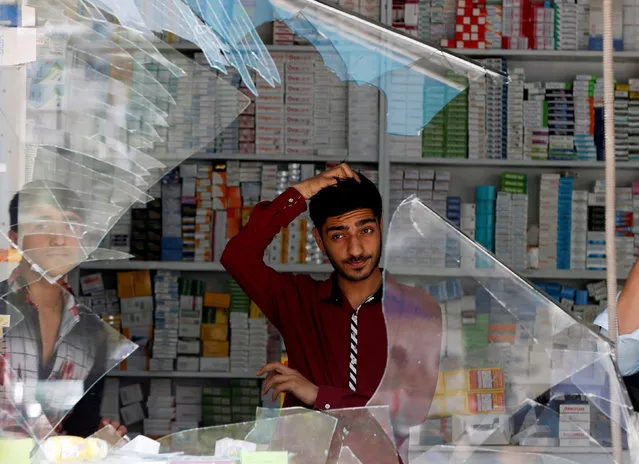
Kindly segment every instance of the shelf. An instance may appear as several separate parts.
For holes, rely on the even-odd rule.
[[[581,61],[601,61],[603,57],[603,52],[594,50],[525,50],[503,49],[462,49],[454,48],[449,51],[463,56],[479,58],[486,57],[504,57],[518,59],[542,60]],[[267,50],[271,52],[315,52],[318,50],[312,45],[266,45]],[[623,51],[614,53],[614,61],[636,61],[639,57],[639,51]],[[190,51],[198,51],[201,49],[195,45],[187,43],[173,45],[169,45],[179,51],[189,52]]]
[[[209,153],[204,152],[197,153],[190,157],[189,160],[199,160],[203,161],[218,160],[230,160],[253,161],[270,162],[275,161],[298,162],[314,162],[318,163],[333,162],[341,162],[345,160],[350,163],[378,163],[378,159],[363,158],[359,158],[355,155],[341,156],[309,155],[266,154],[218,153]]]
[[[266,45],[267,50],[271,52],[317,52],[317,50],[314,46],[310,45],[274,45]],[[177,44],[167,44],[176,50],[183,52],[196,52],[201,51],[201,48],[196,45],[189,43],[181,43]]]
[[[82,263],[80,269],[91,270],[159,270],[193,272],[226,272],[220,263],[190,262],[135,261],[117,260],[112,261],[98,261]],[[389,266],[390,273],[400,276],[455,278],[472,277],[480,278],[503,277],[508,275],[506,269],[472,269],[450,268],[439,269],[427,268],[400,268],[396,266]],[[550,270],[526,270],[518,273],[528,279],[587,280],[602,280],[606,278],[606,272],[602,271]],[[275,271],[287,273],[326,274],[332,273],[332,267],[328,265],[283,264],[274,266]],[[627,275],[617,275],[620,280],[626,279]]]
[[[506,167],[523,167],[546,168],[551,169],[558,168],[605,169],[605,161],[554,160],[543,161],[539,160],[519,160],[495,159],[444,158],[404,158],[392,157],[390,163],[401,164],[413,164],[439,166],[463,166]],[[616,164],[617,169],[639,169],[639,161],[618,161]]]
[[[571,270],[527,270],[520,274],[528,279],[547,279],[568,280],[572,279],[577,280],[604,280],[608,277],[606,271]],[[620,280],[626,280],[627,275],[622,275],[618,273],[617,278]]]
[[[403,268],[396,266],[387,266],[387,269],[394,275],[405,277],[421,277],[440,278],[444,279],[449,278],[504,278],[509,276],[509,271],[504,268],[491,269],[445,268],[441,269],[423,268],[419,269],[409,268]],[[605,271],[569,270],[557,270],[550,269],[546,270],[533,270],[515,271],[521,276],[529,280],[537,279],[562,280],[603,280],[607,277]],[[628,276],[618,274],[618,280],[624,280]]]
[[[138,261],[114,260],[112,261],[101,261],[85,262],[80,265],[80,269],[95,270],[160,270],[175,271],[198,272],[226,272],[220,263],[194,262],[182,261],[178,262],[164,261]],[[282,264],[274,267],[278,272],[293,273],[323,274],[332,272],[331,265]]]
[[[204,372],[170,371],[123,371],[113,370],[107,374],[108,377],[129,378],[190,378],[213,379],[229,379],[233,378],[250,379],[261,379],[254,372],[250,371],[220,372]]]
[[[541,60],[584,61],[601,61],[603,58],[603,51],[587,50],[513,50],[508,49],[504,50],[496,49],[450,49],[452,52],[470,57],[503,57],[519,59]],[[639,51],[623,51],[614,53],[614,61],[636,61],[639,57]]]
[[[599,447],[595,446],[587,447],[572,447],[550,446],[546,447],[534,446],[501,445],[480,445],[476,446],[458,445],[448,445],[432,446],[414,445],[409,447],[409,452],[414,454],[421,453],[425,453],[429,451],[438,452],[458,452],[463,453],[474,452],[514,453],[539,454],[599,454],[606,455],[612,453],[612,448]]]

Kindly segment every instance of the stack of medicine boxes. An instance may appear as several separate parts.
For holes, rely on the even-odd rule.
[[[573,190],[572,202],[571,225],[571,240],[570,263],[570,269],[575,270],[586,270],[586,264],[587,233],[588,229],[588,192],[584,190]]]
[[[559,438],[560,446],[575,447],[586,447],[590,446],[591,417],[589,404],[567,404],[559,404]]]
[[[228,371],[230,368],[229,322],[230,294],[207,292],[204,298],[204,316],[201,330],[202,348],[202,356],[200,360],[200,371]]]
[[[200,371],[200,366],[199,362],[201,326],[203,307],[204,283],[201,281],[182,279],[182,285],[180,299],[178,357],[177,366],[177,371]]]
[[[494,251],[495,247],[494,239],[495,237],[495,210],[496,190],[494,186],[476,186],[476,226],[475,237],[476,241],[490,251]]]
[[[174,360],[177,356],[180,302],[179,297],[179,275],[168,271],[158,271],[155,277],[155,300],[156,304],[155,313],[155,325],[152,358],[150,362],[150,370],[167,371],[174,371]]]
[[[540,269],[557,269],[558,216],[559,190],[560,174],[542,174],[540,188],[540,213],[539,259],[539,265]]]
[[[230,356],[230,367],[232,371],[247,371],[249,367],[250,337],[248,320],[250,308],[250,300],[237,283],[231,279],[229,282],[230,304],[230,323],[231,333]]]
[[[557,269],[570,269],[571,235],[572,192],[573,190],[573,179],[568,177],[561,177],[559,185],[558,216],[557,249]]]

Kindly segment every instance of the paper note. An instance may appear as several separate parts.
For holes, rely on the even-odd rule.
[[[0,315],[0,328],[8,328],[10,325],[10,315]]]
[[[16,439],[0,438],[0,463],[23,464],[27,464],[31,461],[30,456],[34,446],[34,441],[31,439]]]
[[[242,452],[241,457],[241,464],[288,464],[288,453],[285,451],[266,451],[262,452]]]

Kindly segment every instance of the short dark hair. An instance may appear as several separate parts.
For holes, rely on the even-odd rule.
[[[358,172],[360,183],[353,179],[340,180],[336,185],[329,187],[323,189],[310,200],[309,211],[311,219],[316,227],[320,232],[324,224],[329,217],[339,216],[358,209],[371,209],[378,220],[382,218],[382,201],[380,193],[376,185],[362,174]]]
[[[48,205],[58,207],[65,211],[72,211],[84,220],[83,202],[77,194],[64,185],[60,183],[48,180],[37,180],[25,184],[12,198],[9,205],[10,225],[10,230],[16,233],[18,232],[19,213],[20,203],[27,206]]]

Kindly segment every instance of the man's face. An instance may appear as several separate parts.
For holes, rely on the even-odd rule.
[[[327,256],[336,271],[343,277],[351,281],[359,281],[367,279],[378,266],[381,256],[381,225],[371,209],[358,209],[342,215],[328,218],[322,228],[321,237],[316,228],[314,233],[317,243]]]
[[[71,211],[63,211],[51,205],[41,205],[39,206],[31,207],[20,216],[17,236],[13,231],[11,239],[18,244],[26,259],[30,262],[37,265],[50,276],[60,276],[65,274],[78,264],[81,253],[81,239],[83,232],[81,218]]]

